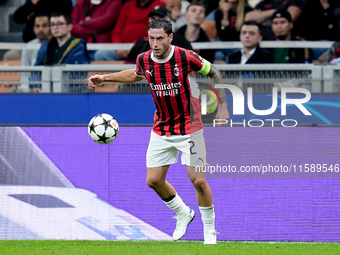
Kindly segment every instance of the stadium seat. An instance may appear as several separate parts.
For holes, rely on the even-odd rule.
[[[20,86],[20,72],[0,72],[0,93],[10,93],[15,87]],[[19,60],[14,60],[10,61],[0,61],[0,66],[21,66],[21,61]]]

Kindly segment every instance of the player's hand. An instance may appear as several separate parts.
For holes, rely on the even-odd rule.
[[[225,103],[221,104],[223,105],[219,105],[219,107],[218,111],[216,115],[216,119],[228,120],[229,118],[229,113],[227,108],[227,104]],[[224,124],[220,123],[222,124],[217,124],[217,126],[221,126]]]
[[[94,90],[97,86],[104,82],[104,75],[100,75],[96,74],[97,75],[94,75],[88,78],[88,82],[87,86],[92,89]]]

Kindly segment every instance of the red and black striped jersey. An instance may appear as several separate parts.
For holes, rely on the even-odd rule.
[[[135,75],[146,78],[149,83],[156,108],[154,119],[153,131],[160,135],[186,135],[197,131],[203,128],[201,113],[201,108],[199,100],[200,94],[198,86],[194,76],[197,71],[200,71],[206,67],[204,64],[206,60],[202,58],[193,51],[184,49],[176,46],[171,46],[171,52],[166,59],[156,59],[151,50],[140,54],[136,60],[136,64]]]

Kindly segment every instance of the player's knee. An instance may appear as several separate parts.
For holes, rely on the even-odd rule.
[[[201,193],[204,193],[205,189],[206,190],[208,183],[207,185],[206,179],[202,178],[195,178],[191,180],[196,190]]]
[[[160,179],[159,178],[147,177],[147,180],[146,181],[148,186],[153,189],[156,189],[161,186],[164,182]]]

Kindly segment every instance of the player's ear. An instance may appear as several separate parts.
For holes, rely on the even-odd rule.
[[[169,42],[171,43],[173,39],[173,34],[172,32],[169,36]]]

